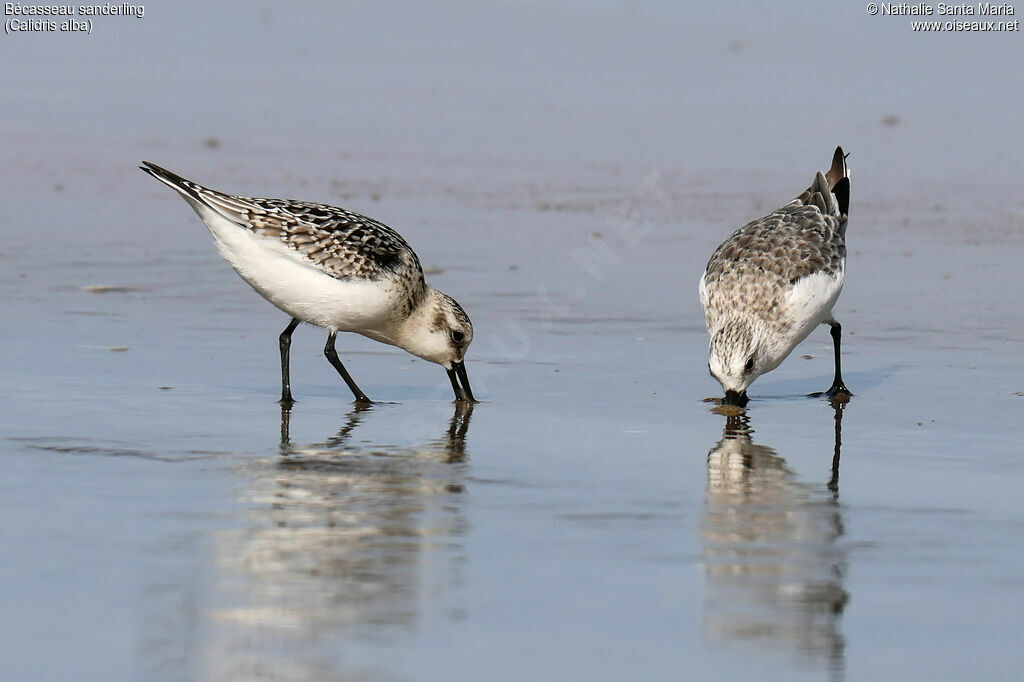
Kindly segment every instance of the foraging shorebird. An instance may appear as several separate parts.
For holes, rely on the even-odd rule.
[[[465,354],[473,338],[473,325],[461,306],[451,297],[425,284],[420,260],[405,240],[393,228],[345,209],[317,203],[278,199],[265,199],[226,194],[205,187],[145,161],[140,168],[176,191],[189,203],[210,230],[219,251],[239,275],[261,295],[292,318],[279,338],[282,380],[281,404],[293,404],[289,373],[289,353],[292,331],[303,321],[327,329],[328,337],[324,353],[360,403],[371,402],[345,369],[334,347],[337,332],[354,332],[400,348],[445,368],[458,401],[475,402],[464,363]]]
[[[712,255],[698,285],[710,337],[709,370],[725,390],[725,402],[744,406],[747,401],[746,391],[757,377],[778,367],[792,351],[819,324],[829,324],[834,345],[835,375],[827,396],[851,395],[842,380],[840,355],[841,326],[831,313],[844,283],[846,252],[845,238],[850,194],[849,174],[842,148],[837,147],[828,173],[818,172],[809,188],[789,203],[735,231]]]

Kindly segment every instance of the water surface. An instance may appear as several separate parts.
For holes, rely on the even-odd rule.
[[[1020,254],[1024,252],[1024,205],[1016,172],[1020,94],[992,64],[1020,61],[1014,35],[913,36],[903,24],[849,9],[825,32],[822,15],[792,4],[767,15],[745,6],[724,17],[652,3],[511,3],[414,8],[388,3],[290,12],[260,3],[232,13],[204,6],[150,7],[138,23],[99,22],[93,36],[7,35],[6,83],[0,171],[8,196],[0,270],[3,490],[3,679],[207,680],[662,679],[1008,679],[1020,675],[1015,639],[1022,595],[1022,335]],[[221,262],[204,227],[181,200],[134,168],[143,157],[226,191],[327,201],[375,216],[401,230],[433,273],[429,280],[461,301],[477,327],[467,366],[481,405],[457,410],[442,369],[359,337],[339,339],[339,352],[376,405],[359,410],[321,353],[325,334],[305,325],[293,337],[293,409],[280,410],[276,338],[287,322]],[[745,416],[728,420],[702,401],[720,391],[705,369],[706,338],[695,285],[708,254],[728,232],[804,188],[838,142],[852,152],[853,189],[847,286],[835,311],[844,326],[844,375],[855,396],[841,411],[804,395],[829,386],[833,358],[827,328],[815,332],[781,368],[757,381]]]

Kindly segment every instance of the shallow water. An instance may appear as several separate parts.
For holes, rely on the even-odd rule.
[[[554,9],[528,2],[415,10],[386,4],[334,10],[321,22],[263,5],[236,17],[196,7],[156,8],[130,29],[110,19],[83,43],[62,35],[6,37],[31,67],[11,74],[0,171],[11,200],[1,220],[2,433],[3,679],[287,680],[582,679],[1010,679],[1020,674],[1016,644],[1024,562],[1020,270],[1024,223],[1010,117],[1021,97],[981,66],[1021,54],[1007,36],[955,36],[966,61],[931,67],[955,38],[904,35],[902,25],[857,14],[840,18],[850,56],[831,71],[848,89],[840,102],[771,98],[807,65],[804,51],[765,37],[763,26],[825,54],[832,41],[795,7],[760,17],[749,7],[729,25],[655,4],[566,4]],[[144,157],[224,190],[325,200],[373,215],[398,228],[417,249],[433,284],[457,297],[473,318],[477,334],[466,365],[481,405],[459,411],[441,369],[362,338],[339,338],[339,352],[376,405],[359,411],[321,353],[325,333],[305,325],[296,331],[292,351],[293,409],[278,407],[277,335],[288,322],[233,275],[186,204],[133,167]],[[804,395],[831,382],[831,341],[824,327],[753,388],[745,416],[727,420],[703,401],[721,390],[707,374],[696,281],[710,251],[729,231],[805,187],[838,141],[851,151],[854,186],[847,285],[835,312],[844,325],[844,375],[855,396],[842,411]],[[230,20],[240,38],[268,43],[241,63],[215,30]],[[327,107],[291,106],[324,78]],[[141,49],[174,37],[175,52]],[[301,66],[312,62],[332,65],[315,77]],[[963,135],[934,142],[952,124]]]

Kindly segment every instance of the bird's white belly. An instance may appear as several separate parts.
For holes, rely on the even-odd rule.
[[[786,353],[780,358],[779,363],[797,345],[801,342],[819,325],[831,319],[833,307],[841,292],[844,280],[844,269],[840,269],[836,275],[831,275],[821,272],[804,277],[795,284],[787,297],[785,307],[786,318],[791,322]]]
[[[339,280],[302,261],[302,256],[276,240],[259,236],[206,209],[199,213],[210,229],[219,252],[243,279],[265,298],[287,314],[318,326],[337,331],[370,331],[382,329],[393,311],[399,293],[387,281]]]

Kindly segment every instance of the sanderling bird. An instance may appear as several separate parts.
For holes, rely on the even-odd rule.
[[[843,285],[846,254],[845,238],[850,194],[849,174],[842,148],[837,147],[828,173],[818,172],[811,186],[794,200],[735,231],[712,255],[698,285],[710,337],[709,370],[723,387],[726,402],[743,406],[747,401],[746,390],[757,377],[776,368],[818,324],[829,324],[834,345],[835,374],[833,384],[825,394],[831,398],[840,394],[851,395],[841,377],[840,355],[841,325],[831,314]]]
[[[229,195],[197,184],[146,161],[140,168],[177,191],[189,203],[210,230],[219,251],[239,275],[263,297],[293,318],[279,337],[282,380],[281,404],[293,404],[289,373],[289,352],[292,332],[302,320],[328,330],[324,354],[350,388],[359,404],[371,402],[345,369],[334,347],[338,331],[354,332],[403,349],[416,356],[441,365],[447,371],[457,402],[475,402],[464,363],[465,353],[473,338],[473,325],[461,306],[452,298],[426,284],[419,259],[407,242],[393,229],[381,223],[345,209],[317,203]]]

